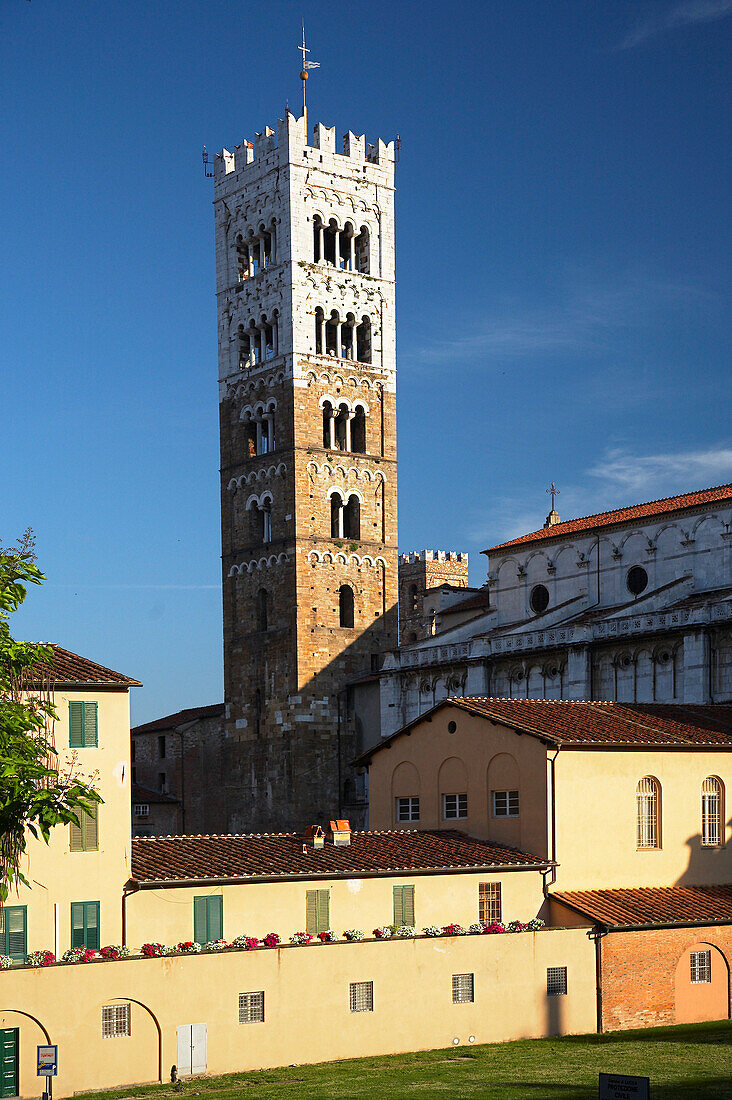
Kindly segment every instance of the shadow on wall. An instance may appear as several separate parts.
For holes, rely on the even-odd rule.
[[[673,885],[703,886],[713,883],[728,882],[732,880],[732,852],[729,845],[721,845],[715,846],[702,844],[702,833],[696,833],[685,842],[689,851],[687,867]],[[732,817],[727,821],[727,830],[732,826]]]

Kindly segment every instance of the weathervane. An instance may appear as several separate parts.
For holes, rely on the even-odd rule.
[[[308,79],[308,70],[320,67],[320,63],[307,59],[305,56],[311,52],[306,46],[304,20],[302,26],[302,44],[298,48],[302,55],[302,69],[300,75],[302,83],[303,105],[303,116],[305,119],[305,127],[307,132],[306,93],[306,83]]]
[[[553,481],[551,485],[546,491],[549,494],[551,494],[552,510],[553,512],[555,509],[555,495],[560,495],[560,491],[555,485]]]

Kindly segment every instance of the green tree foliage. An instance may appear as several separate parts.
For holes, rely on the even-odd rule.
[[[25,600],[29,583],[40,584],[45,578],[35,563],[34,538],[30,529],[14,547],[0,547],[0,905],[5,901],[11,888],[28,881],[22,870],[29,837],[42,838],[47,844],[52,829],[59,824],[80,823],[81,814],[91,814],[93,804],[103,801],[94,788],[96,776],[83,776],[74,753],[61,765],[53,743],[53,724],[57,717],[52,700],[53,671],[51,646],[17,641],[10,635],[9,618]]]

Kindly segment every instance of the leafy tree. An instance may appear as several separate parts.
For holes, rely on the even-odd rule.
[[[40,584],[45,578],[35,563],[34,538],[30,528],[15,546],[0,548],[0,905],[6,900],[12,887],[29,883],[21,869],[29,837],[41,838],[48,843],[52,828],[60,824],[80,823],[81,814],[92,814],[94,804],[103,801],[94,788],[97,775],[83,776],[75,753],[68,762],[61,764],[53,742],[53,724],[57,717],[52,700],[52,646],[18,641],[11,636],[8,619],[26,599],[27,583]]]

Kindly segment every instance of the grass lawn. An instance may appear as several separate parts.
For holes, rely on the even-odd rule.
[[[599,1071],[650,1076],[652,1100],[729,1100],[732,1096],[732,1022],[722,1022],[549,1039],[531,1040],[360,1059],[195,1079],[175,1085],[130,1087],[120,1091],[83,1094],[85,1100],[122,1098],[207,1097],[212,1100],[304,1098],[336,1098],[340,1100],[378,1100],[391,1097],[479,1097],[488,1100],[597,1100]]]

